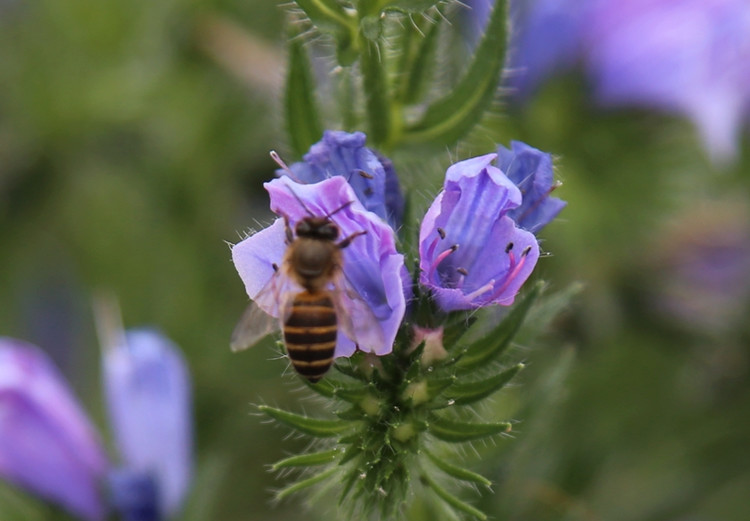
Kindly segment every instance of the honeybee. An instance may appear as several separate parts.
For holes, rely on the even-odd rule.
[[[382,341],[382,331],[375,316],[348,281],[343,271],[343,250],[358,237],[366,234],[366,230],[355,232],[339,241],[340,228],[332,219],[333,215],[350,205],[351,201],[326,216],[315,216],[295,194],[308,215],[297,222],[293,231],[288,218],[284,216],[287,247],[281,265],[273,265],[274,273],[271,279],[247,308],[232,334],[231,347],[233,351],[246,349],[267,335],[281,329],[287,354],[295,371],[313,383],[319,381],[332,366],[340,328],[358,347],[365,347],[369,350]],[[274,318],[261,308],[279,310],[279,318]],[[353,320],[357,322],[357,331],[364,332],[356,335]]]

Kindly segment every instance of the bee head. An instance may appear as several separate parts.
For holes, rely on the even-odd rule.
[[[298,237],[303,237],[321,240],[335,241],[338,237],[339,233],[339,229],[337,225],[327,217],[308,217],[299,221],[295,228],[295,232]]]

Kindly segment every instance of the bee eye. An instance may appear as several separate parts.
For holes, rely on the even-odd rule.
[[[324,235],[331,240],[335,240],[339,234],[339,229],[334,223],[327,224],[321,231]]]
[[[300,220],[297,224],[295,228],[295,232],[298,236],[308,234],[310,231],[310,227],[309,223],[305,220]]]

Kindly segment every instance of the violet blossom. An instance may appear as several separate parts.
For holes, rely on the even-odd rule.
[[[312,145],[308,153],[304,155],[303,161],[292,164],[289,169],[294,180],[304,184],[316,183],[334,176],[342,176],[347,180],[366,209],[373,212],[386,221],[395,229],[399,227],[403,218],[404,200],[400,190],[397,177],[391,161],[365,146],[366,138],[364,133],[325,130],[322,140]],[[276,175],[287,175],[290,173],[280,168]]]
[[[555,218],[566,205],[565,201],[550,196],[551,192],[560,186],[560,182],[555,182],[553,178],[553,167],[551,155],[541,151],[521,142],[512,141],[510,150],[502,145],[498,148],[498,156],[497,165],[505,174],[520,190],[522,194],[522,204],[507,213],[519,226],[535,234]]]
[[[364,207],[344,177],[335,176],[313,184],[300,184],[285,176],[264,184],[270,196],[272,210],[279,215],[286,216],[293,231],[297,222],[307,217],[332,215],[331,220],[340,228],[339,240],[364,231],[364,235],[357,236],[343,251],[342,275],[337,282],[345,287],[338,288],[343,307],[351,318],[353,339],[341,328],[337,337],[335,357],[350,357],[356,349],[381,355],[390,353],[405,310],[404,280],[405,272],[403,255],[396,251],[394,231],[379,217]],[[245,285],[248,296],[270,315],[278,318],[283,294],[303,291],[274,269],[281,266],[286,248],[284,219],[279,218],[269,227],[250,236],[232,248],[233,262]]]
[[[57,503],[79,518],[93,521],[103,519],[105,508],[99,492],[99,482],[106,472],[108,464],[101,442],[94,428],[64,379],[45,353],[33,345],[11,338],[0,338],[0,476],[49,500]]]
[[[536,0],[530,3],[514,2],[513,7],[515,32],[512,36],[510,82],[522,93],[526,93],[552,72],[580,61],[589,75],[598,101],[610,105],[632,105],[649,106],[683,114],[693,121],[712,155],[719,160],[731,159],[737,152],[739,131],[750,115],[750,4],[745,0],[639,0],[624,2],[617,0]]]
[[[489,154],[455,163],[447,170],[444,188],[429,208],[422,222],[419,239],[420,265],[420,283],[429,289],[442,311],[466,310],[496,304],[511,305],[521,286],[531,273],[539,256],[539,246],[533,233],[518,227],[508,213],[522,205],[522,192],[501,170],[491,165],[497,154]]]
[[[190,380],[186,363],[179,350],[171,341],[156,331],[136,328],[125,333],[117,332],[108,339],[103,351],[103,369],[105,393],[115,443],[121,457],[122,467],[111,473],[109,481],[115,503],[124,515],[138,520],[158,519],[174,514],[182,504],[189,487],[192,463],[192,422]]]

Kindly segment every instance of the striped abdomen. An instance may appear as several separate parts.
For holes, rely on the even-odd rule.
[[[337,335],[337,318],[333,300],[328,292],[320,292],[312,293],[305,291],[298,294],[291,303],[288,317],[284,323],[283,334],[288,355],[295,369],[298,373],[314,383],[321,379],[332,365]]]

